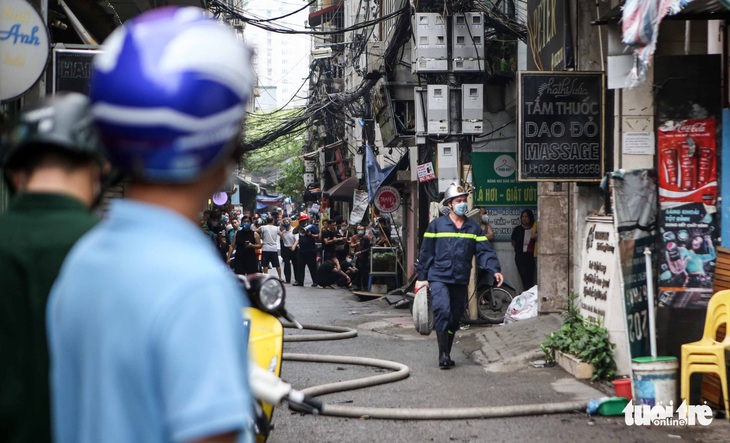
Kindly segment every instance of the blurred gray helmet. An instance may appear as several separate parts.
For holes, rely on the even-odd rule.
[[[444,197],[441,204],[445,206],[454,198],[461,196],[468,195],[469,193],[463,187],[456,184],[457,183],[451,183],[444,193]]]
[[[42,148],[49,148],[74,155],[85,155],[102,163],[105,157],[98,131],[91,117],[89,99],[81,93],[69,92],[48,97],[26,108],[4,133],[0,142],[0,162],[3,170],[3,174],[11,189],[13,188],[9,180],[10,172],[20,165],[15,161],[21,158],[21,154]]]

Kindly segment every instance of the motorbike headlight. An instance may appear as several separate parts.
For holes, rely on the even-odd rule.
[[[273,278],[269,278],[262,282],[258,292],[258,296],[262,306],[265,310],[270,312],[278,310],[283,306],[284,300],[284,288],[281,282]]]

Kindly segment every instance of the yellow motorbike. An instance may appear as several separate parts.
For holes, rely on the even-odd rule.
[[[285,319],[301,329],[301,326],[285,308],[285,290],[283,285],[278,279],[266,274],[252,274],[246,277],[239,276],[250,301],[250,307],[245,309],[243,316],[249,331],[249,381],[254,399],[255,430],[258,443],[265,442],[273,428],[272,418],[275,406],[285,402],[298,411],[317,415],[321,409],[321,402],[294,389],[280,378],[283,348],[283,328],[280,318]]]

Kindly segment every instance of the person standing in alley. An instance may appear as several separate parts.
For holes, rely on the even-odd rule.
[[[450,355],[454,338],[465,309],[467,296],[467,287],[471,274],[472,258],[476,256],[477,266],[491,273],[498,286],[501,286],[504,280],[496,253],[476,222],[467,218],[468,206],[468,192],[453,182],[445,191],[442,205],[450,207],[449,214],[440,216],[430,223],[421,243],[417,266],[418,276],[415,286],[415,293],[425,286],[430,287],[438,347],[438,361],[440,369],[447,369],[455,364]]]
[[[520,218],[520,224],[514,227],[511,237],[511,242],[515,252],[515,263],[521,278],[523,286],[523,290],[528,290],[535,285],[536,262],[535,253],[537,234],[533,228],[535,221],[533,212],[529,209],[522,210]]]
[[[48,296],[66,255],[79,238],[98,222],[90,208],[100,197],[103,171],[106,167],[102,146],[91,116],[88,98],[78,93],[66,93],[50,97],[26,108],[8,128],[0,142],[0,158],[3,176],[12,195],[7,211],[0,216],[0,323],[0,346],[2,363],[0,367],[0,440],[8,442],[51,442],[51,407],[48,384],[49,370],[48,347],[46,337],[46,309]]]
[[[279,233],[281,241],[281,252],[282,264],[284,272],[284,276],[286,283],[291,283],[292,277],[292,269],[296,270],[296,246],[297,234],[294,233],[294,230],[291,226],[291,219],[287,217],[283,217]]]
[[[118,27],[105,41],[92,66],[90,94],[93,114],[112,165],[127,177],[124,198],[113,201],[106,219],[84,236],[67,256],[50,297],[46,316],[51,362],[54,443],[190,442],[195,441],[253,442],[253,399],[248,380],[248,327],[241,318],[248,301],[241,283],[218,257],[213,246],[197,226],[198,215],[210,197],[226,183],[243,152],[239,137],[255,81],[251,52],[230,27],[213,19],[204,9],[189,7],[166,7],[149,10]]]
[[[261,247],[261,240],[259,234],[253,231],[250,217],[246,215],[242,217],[241,229],[234,234],[233,240],[229,247],[227,262],[233,261],[233,269],[236,274],[241,275],[247,275],[259,272],[259,264],[257,252]]]
[[[299,219],[298,236],[295,247],[298,251],[295,277],[296,281],[292,286],[303,286],[305,277],[305,268],[309,269],[309,273],[312,280],[312,286],[316,288],[317,262],[317,241],[319,238],[319,231],[315,224],[309,224],[309,217],[303,212]]]
[[[278,252],[279,244],[279,227],[274,225],[275,220],[275,216],[269,216],[266,220],[266,224],[262,228],[261,232],[262,242],[262,260],[261,264],[263,269],[263,273],[267,274],[270,267],[275,268],[280,281],[284,281],[282,278]]]

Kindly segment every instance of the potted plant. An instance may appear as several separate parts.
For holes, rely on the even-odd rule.
[[[589,378],[594,381],[601,380],[611,381],[615,376],[616,365],[612,355],[615,344],[610,342],[607,329],[600,324],[588,323],[580,314],[577,303],[578,295],[574,294],[567,297],[567,306],[563,311],[564,321],[559,331],[550,333],[545,342],[541,343],[541,348],[545,354],[548,362],[556,363],[578,378]]]

